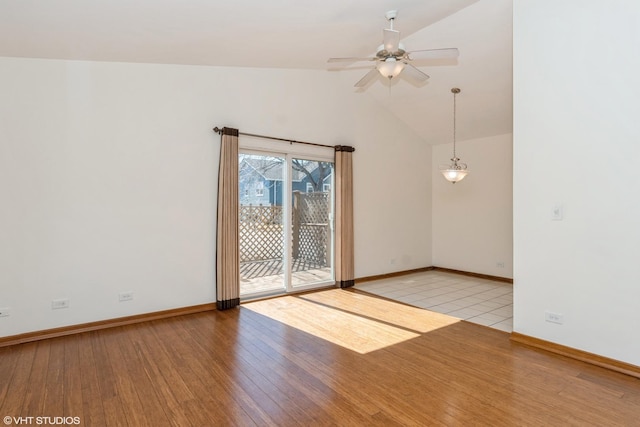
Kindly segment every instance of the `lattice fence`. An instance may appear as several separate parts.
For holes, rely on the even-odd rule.
[[[330,202],[330,193],[326,192],[302,193],[294,191],[293,228],[293,260],[303,260],[320,268],[330,265],[330,231],[329,224]]]
[[[323,192],[308,193],[294,192],[293,209],[293,233],[292,251],[294,262],[301,262],[311,268],[320,268],[330,266],[331,246],[331,239],[329,223],[330,203],[330,194]],[[240,262],[247,262],[282,259],[283,255],[283,239],[282,206],[267,206],[241,205],[239,214],[240,252]]]
[[[239,212],[240,254],[240,262],[268,260],[273,259],[278,259],[283,257],[283,241],[282,206],[263,206],[241,205]]]
[[[282,206],[244,205],[239,206],[239,218],[241,223],[262,224],[282,224]]]

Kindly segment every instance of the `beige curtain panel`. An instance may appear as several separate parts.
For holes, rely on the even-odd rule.
[[[216,268],[216,291],[217,309],[222,310],[238,306],[240,302],[239,245],[238,219],[239,199],[238,176],[238,129],[226,128],[222,129],[218,186]]]
[[[352,153],[356,150],[352,147],[348,146],[335,146],[335,163],[336,179],[335,190],[336,194],[335,237],[335,267],[336,283],[342,288],[350,287],[354,285],[354,239],[353,206]]]

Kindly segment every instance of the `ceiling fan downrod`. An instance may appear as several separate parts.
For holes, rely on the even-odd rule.
[[[397,16],[397,10],[391,10],[387,12],[386,12],[385,16],[388,21],[389,21],[390,25],[390,29],[393,30],[393,23],[395,19]]]

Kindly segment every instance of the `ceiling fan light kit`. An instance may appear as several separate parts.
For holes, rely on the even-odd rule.
[[[332,63],[337,62],[346,62],[348,63],[377,61],[376,67],[371,70],[361,79],[354,86],[359,88],[364,87],[374,79],[378,73],[390,81],[401,74],[408,80],[418,85],[426,82],[429,76],[411,64],[410,62],[417,59],[432,59],[457,58],[459,53],[457,48],[450,48],[419,50],[411,52],[407,52],[404,46],[400,41],[400,32],[394,29],[393,24],[397,16],[397,11],[391,10],[384,15],[389,22],[389,28],[383,30],[383,43],[377,48],[375,56],[364,58],[353,57],[343,58],[329,58],[328,62]]]
[[[401,61],[399,61],[395,58],[391,57],[386,59],[382,62],[378,64],[377,69],[383,77],[390,79],[397,76],[401,73],[406,64]]]
[[[456,152],[456,95],[462,91],[458,88],[452,88],[451,91],[453,94],[453,155],[451,159],[451,164],[439,168],[445,179],[454,184],[464,179],[469,172],[467,169],[467,164],[460,162],[460,158],[457,157]]]

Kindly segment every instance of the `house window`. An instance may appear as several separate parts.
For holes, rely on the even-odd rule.
[[[307,193],[311,193],[314,192],[313,184],[308,182],[307,184],[306,182],[306,191]]]
[[[264,195],[264,184],[261,182],[259,182],[256,186],[255,192],[256,196],[258,196],[260,197]]]
[[[331,186],[331,185],[327,183],[323,183],[323,192],[330,192]]]

